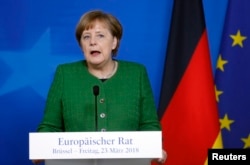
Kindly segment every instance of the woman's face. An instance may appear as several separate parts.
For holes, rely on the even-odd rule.
[[[83,31],[80,42],[82,50],[84,53],[85,58],[89,64],[94,65],[99,65],[107,63],[107,62],[112,60],[112,50],[116,48],[117,44],[117,38],[113,36],[112,35],[109,30],[105,24],[99,21],[95,21],[93,26],[91,29],[85,30]]]

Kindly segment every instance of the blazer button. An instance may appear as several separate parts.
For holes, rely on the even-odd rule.
[[[104,99],[102,99],[104,98],[100,99],[100,103],[104,103]]]
[[[102,127],[101,132],[105,132],[106,130],[107,129],[103,128]]]
[[[105,116],[105,113],[101,113],[100,116],[101,118],[105,118],[106,114]]]

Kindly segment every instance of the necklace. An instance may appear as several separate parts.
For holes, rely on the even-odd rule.
[[[97,70],[93,70],[88,68],[89,72],[96,77],[100,79],[107,79],[111,77],[115,74],[116,71],[118,66],[118,62],[117,61],[113,61],[113,67],[111,71],[106,75],[101,74],[103,73],[98,73]]]
[[[100,79],[107,79],[113,76],[117,69],[117,63],[115,60],[114,63],[113,68],[111,72],[105,76],[104,76]]]

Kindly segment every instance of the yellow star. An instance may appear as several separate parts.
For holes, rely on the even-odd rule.
[[[247,37],[246,36],[242,36],[240,32],[240,30],[238,30],[236,35],[230,35],[230,36],[233,40],[232,46],[239,45],[241,47],[243,47],[243,42]]]
[[[250,133],[247,138],[241,138],[241,139],[245,144],[244,145],[244,149],[249,148],[250,148]]]
[[[222,59],[222,58],[221,54],[220,54],[217,61],[217,68],[221,70],[222,71],[224,71],[224,65],[229,62],[227,61]]]
[[[225,114],[223,119],[219,119],[220,124],[220,128],[222,129],[225,128],[230,131],[230,126],[233,122],[234,124],[234,120],[231,120],[229,119],[227,114]]]
[[[224,92],[222,91],[217,90],[217,88],[215,84],[215,89],[216,101],[219,102],[219,96]]]

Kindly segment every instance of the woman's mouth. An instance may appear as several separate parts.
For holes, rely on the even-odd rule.
[[[94,56],[96,56],[100,54],[102,52],[98,51],[91,51],[90,54]]]

